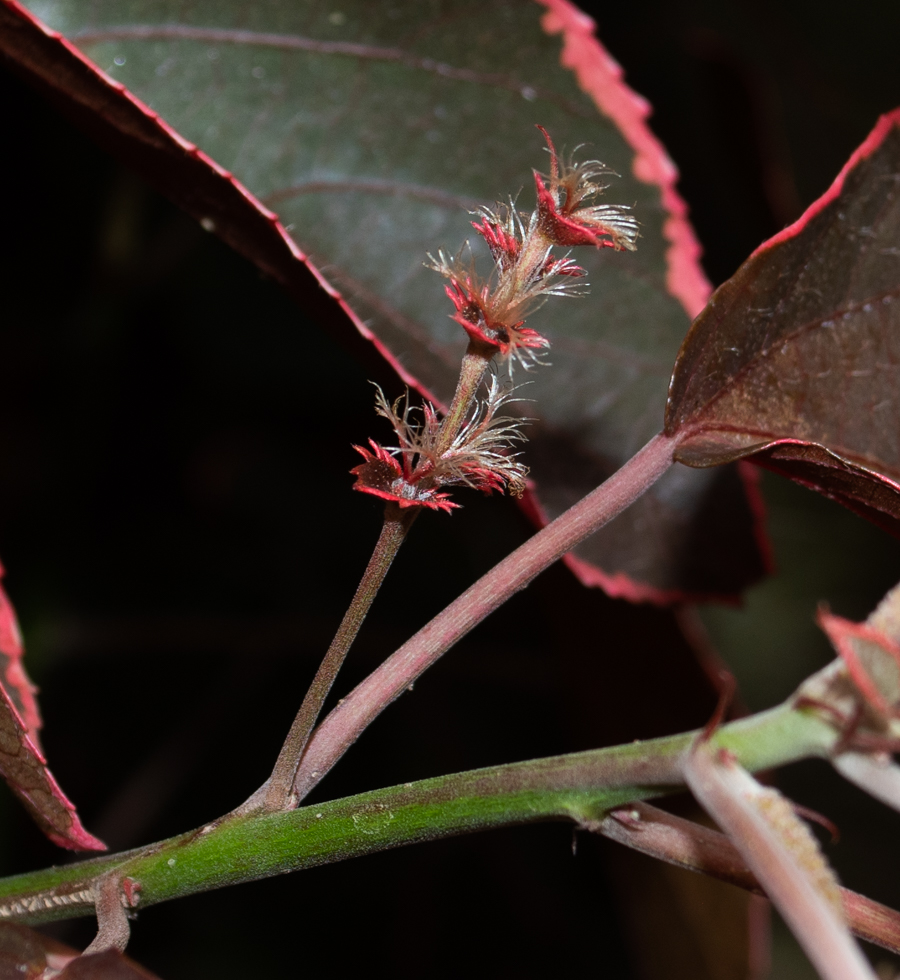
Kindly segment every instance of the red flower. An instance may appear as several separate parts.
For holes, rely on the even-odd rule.
[[[423,405],[421,422],[410,421],[411,408],[408,400],[399,399],[391,406],[377,387],[376,412],[391,421],[399,446],[386,448],[370,440],[372,451],[360,446],[353,447],[364,457],[364,462],[350,471],[357,477],[355,489],[398,503],[402,507],[421,506],[448,512],[457,507],[440,488],[461,484],[488,493],[508,488],[518,497],[524,489],[527,469],[508,448],[524,438],[519,429],[522,420],[496,415],[497,411],[509,398],[494,375],[487,397],[482,403],[476,402],[471,415],[448,445],[441,444],[441,424],[431,404]]]
[[[523,327],[524,320],[509,322],[497,316],[493,308],[490,291],[487,285],[478,286],[468,274],[464,279],[453,278],[445,290],[457,310],[452,318],[463,327],[471,339],[493,350],[505,359],[516,357],[526,368],[538,359],[530,351],[549,347],[549,342],[536,330]]]
[[[477,213],[481,215],[481,223],[471,222],[472,226],[486,242],[496,265],[501,274],[514,265],[519,260],[525,235],[521,220],[511,201],[502,218],[498,213],[482,207]]]
[[[413,475],[407,462],[407,458],[403,456],[403,465],[386,449],[370,439],[370,444],[374,453],[360,446],[353,446],[363,457],[365,462],[349,471],[358,478],[353,488],[395,502],[402,508],[418,506],[449,512],[459,506],[448,499],[450,494],[438,492],[438,487],[425,488],[412,480]]]

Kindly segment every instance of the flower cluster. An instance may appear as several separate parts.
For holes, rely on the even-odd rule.
[[[350,471],[358,478],[354,488],[395,502],[401,507],[421,506],[448,512],[458,506],[441,487],[463,485],[489,493],[507,488],[518,497],[523,492],[528,469],[508,449],[512,443],[525,440],[519,428],[523,420],[497,415],[497,411],[510,399],[510,392],[504,391],[496,375],[492,376],[487,397],[474,405],[472,413],[446,445],[442,444],[442,426],[432,405],[426,402],[421,411],[421,422],[411,417],[417,410],[410,406],[408,395],[390,404],[377,386],[376,412],[390,422],[398,439],[398,446],[384,447],[370,439],[371,451],[361,446],[354,447],[363,456],[364,462]]]
[[[542,127],[551,160],[549,175],[534,174],[538,202],[531,216],[517,210],[514,201],[476,210],[472,226],[485,242],[493,260],[493,271],[486,279],[478,275],[471,257],[428,254],[430,267],[450,281],[445,289],[456,311],[450,316],[468,333],[469,341],[454,399],[444,420],[439,420],[433,406],[426,403],[415,420],[408,397],[389,404],[379,388],[375,408],[394,428],[398,444],[387,448],[370,439],[370,448],[355,446],[365,461],[350,471],[358,478],[354,488],[393,502],[403,508],[422,507],[449,512],[456,507],[443,487],[462,485],[490,492],[507,488],[518,497],[524,490],[527,470],[509,448],[523,439],[517,420],[496,414],[508,397],[493,373],[486,398],[480,402],[476,394],[494,358],[505,360],[510,377],[516,363],[527,369],[538,363],[549,342],[539,332],[524,325],[526,317],[549,296],[583,295],[585,271],[567,255],[554,254],[554,248],[584,245],[634,250],[639,226],[626,207],[589,203],[607,188],[597,180],[611,171],[597,161],[560,163],[554,145]]]
[[[550,344],[538,331],[523,326],[525,317],[541,294],[545,295],[551,292],[562,293],[561,285],[555,287],[548,277],[536,282],[530,290],[517,290],[501,289],[499,283],[492,280],[482,280],[475,271],[472,263],[465,264],[458,255],[452,259],[441,250],[436,258],[429,256],[432,268],[451,280],[445,291],[456,309],[452,317],[469,334],[470,342],[488,358],[497,354],[510,362],[515,360],[527,369],[539,361],[539,351]]]
[[[634,250],[639,225],[626,206],[588,203],[607,188],[597,178],[613,172],[597,161],[561,164],[549,135],[539,126],[546,139],[551,159],[550,173],[546,177],[534,172],[538,205],[530,216],[517,210],[513,201],[473,212],[479,220],[471,223],[488,247],[495,265],[492,274],[486,280],[478,276],[471,262],[439,252],[437,258],[429,254],[429,267],[451,281],[445,289],[455,308],[452,318],[465,329],[473,346],[488,357],[498,355],[510,364],[517,362],[526,368],[540,362],[539,352],[550,344],[538,331],[523,326],[526,316],[549,296],[580,295],[585,291],[580,280],[586,273],[570,257],[553,255],[554,246],[572,247],[582,245]]]

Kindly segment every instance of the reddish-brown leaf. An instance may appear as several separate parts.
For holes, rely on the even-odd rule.
[[[40,749],[38,732],[42,724],[35,696],[36,689],[26,675],[23,664],[23,656],[24,652],[21,635],[14,610],[4,590],[0,584],[0,687],[5,691],[16,710],[33,743]],[[0,563],[0,580],[4,574],[4,567]]]
[[[689,323],[709,293],[684,205],[675,191],[676,171],[645,123],[649,106],[623,83],[621,71],[593,35],[593,23],[566,0],[513,5],[497,0],[455,0],[439,9],[408,0],[386,11],[363,0],[347,0],[336,13],[314,4],[263,5],[248,22],[245,3],[229,0],[199,10],[188,2],[123,8],[111,0],[35,0],[27,5],[66,38],[36,22],[12,0],[0,2],[0,51],[24,75],[63,105],[89,132],[320,314],[347,337],[366,338],[411,385],[439,405],[449,404],[466,339],[449,318],[439,280],[422,266],[425,253],[440,246],[454,250],[473,233],[465,210],[531,184],[531,168],[542,166],[541,140],[533,124],[547,124],[560,148],[579,145],[618,170],[614,200],[634,204],[643,228],[640,250],[625,257],[581,250],[592,288],[591,298],[541,310],[552,344],[552,369],[533,374],[529,457],[537,491],[528,495],[529,513],[539,522],[554,517],[612,473],[658,431],[670,365]],[[569,564],[583,580],[629,598],[665,601],[691,594],[732,594],[762,572],[754,511],[734,470],[702,473],[675,467],[621,519],[579,546]]]
[[[33,688],[24,673],[21,662],[23,651],[21,637],[13,607],[0,586],[0,738],[0,773],[48,837],[60,846],[77,850],[105,850],[105,845],[84,829],[73,806],[63,793],[49,770],[36,738],[36,730],[40,723]]]
[[[894,533],[900,535],[900,109],[882,117],[828,190],[797,222],[761,246],[715,295],[693,325],[678,357],[670,387],[666,430],[681,437],[676,458],[690,466],[706,467],[746,457],[824,493]]]
[[[105,844],[85,831],[74,807],[62,791],[46,764],[46,759],[33,743],[6,691],[0,690],[0,773],[31,814],[36,823],[51,840],[60,846],[75,850],[105,850]]]
[[[116,950],[82,957],[78,951],[26,926],[16,923],[1,923],[0,928],[0,980],[41,980],[48,970],[60,980],[159,980],[155,976]]]

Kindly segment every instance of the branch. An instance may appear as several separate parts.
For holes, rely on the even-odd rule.
[[[660,478],[671,466],[678,439],[660,433],[609,479],[518,548],[460,596],[362,682],[319,725],[308,744],[293,788],[299,800],[306,796],[374,719],[394,700],[468,632],[555,561],[622,512]]]
[[[761,895],[765,892],[734,846],[724,834],[668,813],[645,803],[633,803],[624,808],[611,811],[600,821],[584,825],[586,829],[598,833],[639,852],[684,869],[702,873]],[[840,891],[844,912],[851,930],[858,937],[900,955],[900,913],[873,900],[842,887]]]
[[[117,880],[128,879],[141,907],[207,890],[328,863],[409,844],[496,827],[565,818],[582,825],[599,822],[607,811],[634,800],[659,796],[680,788],[683,755],[697,738],[694,732],[643,742],[440,777],[285,812],[233,813],[194,831],[137,850],[0,880],[0,920],[34,923],[91,914],[98,880],[114,871]],[[840,735],[814,713],[797,710],[790,703],[722,727],[712,741],[736,755],[749,770],[765,769],[810,756],[826,757]]]

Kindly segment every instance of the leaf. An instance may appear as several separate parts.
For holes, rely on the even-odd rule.
[[[112,951],[89,956],[79,956],[78,951],[26,926],[15,923],[1,923],[0,928],[0,980],[40,980],[48,975],[64,980],[146,980],[158,980],[155,976],[117,951]]]
[[[116,950],[109,950],[101,953],[78,957],[70,962],[58,976],[58,980],[158,980],[158,978]]]
[[[105,845],[84,829],[73,806],[63,793],[48,768],[35,736],[40,722],[32,686],[25,675],[21,663],[23,652],[21,637],[13,608],[4,591],[0,587],[0,660],[4,668],[0,672],[0,773],[31,814],[37,824],[50,839],[60,846],[77,850],[105,850]]]
[[[0,687],[5,692],[17,711],[21,721],[35,745],[39,748],[38,732],[42,724],[35,696],[36,689],[24,671],[23,660],[24,650],[21,635],[14,610],[4,590],[0,584]],[[4,567],[0,563],[0,580],[4,574]]]
[[[0,47],[20,71],[63,103],[96,137],[347,335],[351,326],[394,366],[404,380],[440,404],[449,402],[465,340],[451,322],[439,278],[423,268],[424,253],[474,237],[466,210],[531,185],[531,168],[543,166],[538,121],[570,150],[582,143],[620,173],[609,198],[634,205],[643,227],[637,255],[588,253],[592,298],[548,306],[535,321],[553,342],[552,369],[533,373],[529,463],[538,488],[527,509],[538,522],[553,517],[613,472],[656,432],[663,412],[665,382],[678,344],[709,291],[696,260],[699,251],[674,186],[677,172],[645,125],[648,108],[621,80],[621,71],[592,36],[592,22],[564,0],[528,5],[492,0],[453,0],[436,7],[407,0],[386,8],[354,0],[339,9],[310,2],[252,8],[234,1],[200,9],[185,3],[129,5],[81,0],[33,0],[28,9],[68,36],[101,72],[61,38],[16,16],[20,8],[5,0]],[[580,546],[570,564],[583,580],[629,598],[666,601],[689,590],[705,594],[733,593],[763,570],[754,535],[754,512],[734,471],[703,474],[675,471],[620,521]]]
[[[824,493],[895,534],[900,534],[900,178],[900,109],[882,117],[828,190],[798,221],[760,247],[727,283],[719,288],[692,327],[678,356],[670,388],[665,431],[680,436],[676,459],[693,466],[711,466],[746,457]]]

